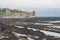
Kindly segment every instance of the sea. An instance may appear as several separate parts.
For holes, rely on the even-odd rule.
[[[0,18],[0,21],[7,22],[27,22],[38,23],[48,23],[49,21],[52,22],[59,22],[60,21],[60,17],[37,17],[33,18]]]

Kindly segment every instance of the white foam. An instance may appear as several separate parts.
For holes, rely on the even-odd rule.
[[[11,32],[14,33],[15,36],[26,36],[28,35],[22,34],[17,33],[15,32]]]
[[[60,26],[53,26],[53,28],[60,28]]]
[[[25,28],[22,26],[14,26],[20,28]]]
[[[53,25],[50,23],[33,23],[36,25]]]
[[[47,35],[58,37],[60,38],[60,33],[58,33],[47,31],[39,30],[42,32]]]
[[[26,38],[29,40],[35,40],[29,37]]]

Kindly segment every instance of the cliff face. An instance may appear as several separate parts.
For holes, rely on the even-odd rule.
[[[12,10],[7,8],[6,11],[5,16],[2,17],[7,18],[28,18],[35,17],[35,11],[29,12],[21,11],[13,10],[15,11]]]

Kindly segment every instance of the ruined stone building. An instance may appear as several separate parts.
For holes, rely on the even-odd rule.
[[[4,17],[5,18],[30,18],[35,17],[35,11],[30,12],[22,11],[15,11],[17,10],[12,11],[11,9],[6,8],[6,13]]]

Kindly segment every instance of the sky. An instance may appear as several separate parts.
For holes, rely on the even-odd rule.
[[[19,7],[24,8],[60,8],[60,0],[0,0],[0,6],[3,7],[16,8],[21,8]]]
[[[54,13],[56,14],[56,12],[55,12],[57,9],[60,9],[60,0],[0,0],[0,8],[23,9],[24,8],[26,11],[28,8],[29,10],[36,10],[37,9],[37,11],[39,11],[39,12],[36,12],[36,14],[37,16],[51,16],[52,15],[52,16],[56,16],[56,15],[54,15]],[[59,12],[59,10],[57,11],[58,14],[57,14],[57,16],[60,14],[58,12]],[[43,9],[43,11],[40,10]],[[53,12],[51,10],[54,10]],[[44,9],[46,9],[46,11]],[[47,10],[48,8],[49,10]],[[39,12],[41,12],[40,14]],[[55,8],[55,10],[54,9]],[[51,10],[50,9],[51,9]],[[49,10],[50,10],[50,11]],[[51,12],[52,12],[52,13]],[[39,14],[38,13],[39,13]],[[51,14],[50,13],[51,13]]]

